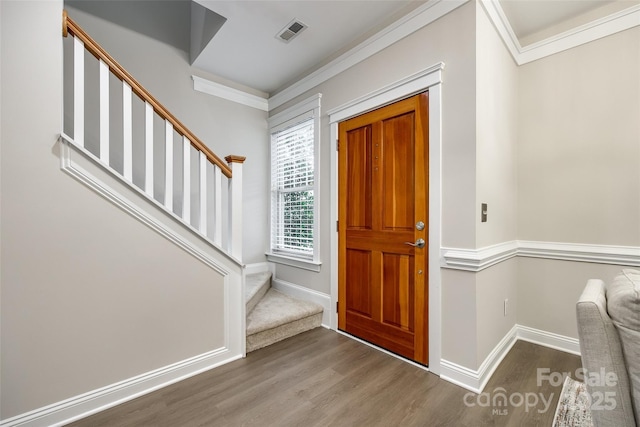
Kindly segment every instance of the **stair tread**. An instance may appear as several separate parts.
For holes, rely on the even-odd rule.
[[[247,318],[247,335],[251,335],[311,316],[322,313],[323,307],[314,303],[297,299],[284,294],[272,288],[271,288],[254,308]]]
[[[260,273],[250,274],[246,276],[245,285],[245,302],[249,302],[253,296],[257,294],[260,290],[263,285],[269,280],[271,276],[271,272],[262,272]]]

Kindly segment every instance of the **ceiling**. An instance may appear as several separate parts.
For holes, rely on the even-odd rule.
[[[226,80],[268,95],[273,94],[329,62],[404,16],[419,8],[429,6],[425,0],[197,0],[152,0],[118,1],[92,0],[66,0],[67,4],[155,38],[185,51],[193,66]],[[640,0],[484,0],[498,3],[522,47],[638,4]],[[276,35],[295,19],[308,26],[288,43],[279,40]]]
[[[342,1],[311,0],[301,1],[244,1],[196,0],[199,4],[228,19],[194,62],[194,66],[267,93],[273,93],[302,76],[339,51],[352,46],[354,42],[387,26],[425,2],[412,0]],[[308,26],[297,37],[286,43],[276,38],[277,34],[295,18]]]

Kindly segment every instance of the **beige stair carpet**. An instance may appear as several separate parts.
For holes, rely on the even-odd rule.
[[[264,296],[271,286],[271,272],[263,272],[261,273],[252,274],[246,276],[245,287],[245,292],[246,312],[248,315]]]
[[[293,298],[274,289],[270,289],[247,317],[247,353],[317,327],[321,325],[323,308],[317,304]]]

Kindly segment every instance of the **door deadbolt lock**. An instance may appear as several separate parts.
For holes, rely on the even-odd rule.
[[[419,232],[420,231],[424,230],[425,226],[425,223],[422,221],[418,221],[416,224],[416,228]]]

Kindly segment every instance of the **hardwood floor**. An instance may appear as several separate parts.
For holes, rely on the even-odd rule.
[[[233,362],[71,424],[75,427],[124,426],[306,426],[551,426],[562,384],[554,387],[555,381],[538,380],[537,368],[547,369],[551,372],[569,372],[575,379],[575,370],[581,366],[580,357],[521,341],[517,342],[495,372],[482,394],[477,395],[441,379],[437,376],[332,331],[318,328],[249,354],[247,358]],[[507,406],[499,406],[501,393],[507,398]]]

